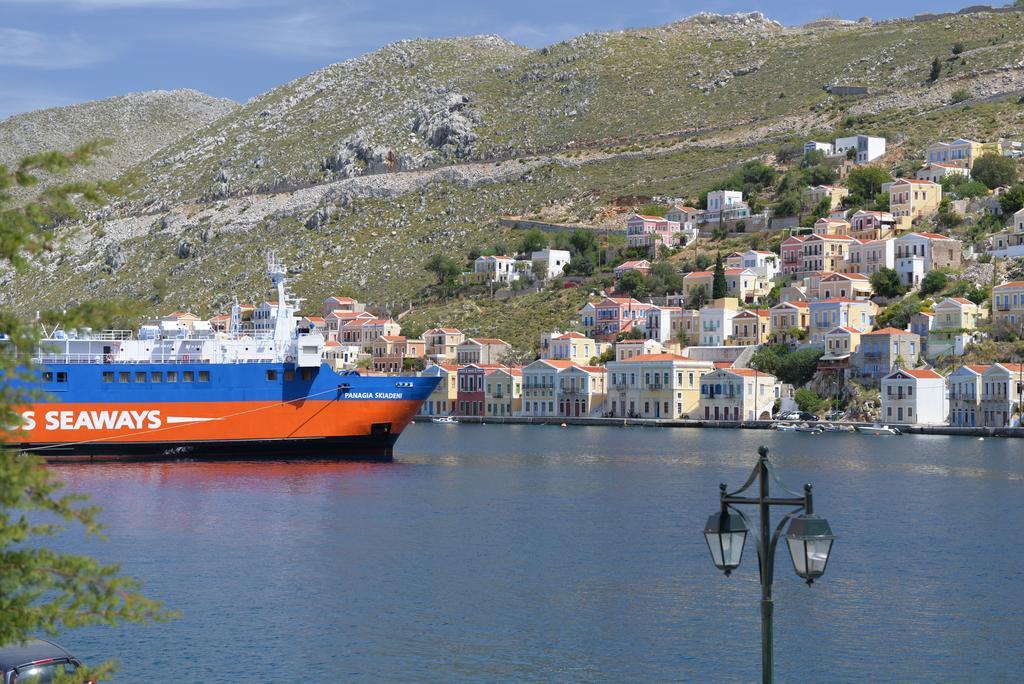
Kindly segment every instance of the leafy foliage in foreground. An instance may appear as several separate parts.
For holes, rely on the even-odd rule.
[[[45,542],[63,531],[68,524],[80,525],[88,534],[102,538],[97,507],[84,505],[86,495],[62,492],[64,486],[38,457],[5,450],[0,451],[0,644],[20,643],[40,632],[54,634],[65,629],[100,624],[115,625],[125,622],[142,622],[170,617],[158,603],[140,594],[138,581],[121,576],[118,564],[102,564],[87,556],[64,553],[48,548]],[[50,186],[31,201],[15,204],[10,190],[37,185],[40,173],[63,174],[75,165],[85,163],[103,147],[103,142],[92,142],[70,153],[48,152],[26,158],[14,169],[0,165],[0,263],[22,264],[22,255],[47,248],[51,237],[47,229],[57,221],[79,215],[78,201],[98,202],[117,187],[106,183],[78,182]],[[0,377],[29,379],[22,360],[37,342],[31,332],[13,316],[0,311],[0,327],[10,338],[0,347]],[[0,443],[17,442],[18,436],[7,431],[20,424],[17,408],[31,401],[30,393],[10,381],[0,384]],[[108,678],[114,667],[111,662],[75,676],[76,680]]]

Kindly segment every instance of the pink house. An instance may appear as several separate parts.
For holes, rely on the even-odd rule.
[[[803,248],[806,237],[802,236],[791,236],[781,243],[780,251],[781,255],[782,266],[781,270],[783,274],[793,274],[802,270]]]
[[[647,248],[652,251],[656,251],[662,245],[673,247],[677,244],[680,230],[680,223],[676,221],[669,221],[667,218],[635,214],[627,220],[627,246],[631,248]]]
[[[650,261],[646,260],[639,260],[627,261],[621,264],[614,269],[614,275],[616,280],[620,279],[624,274],[630,271],[636,271],[645,276],[649,274],[651,267]]]
[[[652,305],[643,303],[630,297],[607,297],[595,306],[595,320],[594,333],[599,336],[614,337],[620,333],[632,330],[634,326],[645,326],[647,314]]]

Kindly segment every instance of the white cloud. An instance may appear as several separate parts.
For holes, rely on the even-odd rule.
[[[0,66],[14,66],[47,69],[64,69],[85,67],[108,60],[112,52],[109,46],[101,47],[74,34],[63,36],[49,35],[20,29],[0,27]]]

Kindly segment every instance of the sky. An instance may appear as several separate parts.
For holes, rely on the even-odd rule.
[[[966,0],[909,0],[901,3],[879,0],[802,2],[790,0],[761,0],[757,5],[733,0],[519,0],[508,2],[485,0],[109,0],[0,0],[0,119],[21,112],[147,90],[190,88],[241,102],[320,67],[371,51],[391,42],[407,38],[483,34],[497,34],[527,47],[540,47],[590,31],[605,31],[667,23],[703,11],[723,13],[758,10],[786,25],[796,25],[824,17],[858,18],[865,15],[876,19],[953,10],[971,3]]]

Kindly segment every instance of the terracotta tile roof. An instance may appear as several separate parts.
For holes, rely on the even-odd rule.
[[[904,178],[902,179],[898,179],[893,182],[893,185],[897,185],[906,183],[909,184],[938,185],[932,181],[919,179],[908,179]]]
[[[965,298],[959,297],[950,297],[946,299],[965,305],[973,305],[974,303],[969,300]]]
[[[1019,363],[1003,362],[999,362],[998,365],[1006,369],[1012,373],[1017,374],[1024,373],[1024,364]]]
[[[766,317],[770,316],[770,309],[746,309],[739,313],[736,317],[751,316]]]
[[[991,368],[991,365],[970,364],[968,365],[962,366],[978,374],[982,374],[990,368]]]
[[[616,270],[620,269],[633,268],[637,268],[645,266],[649,267],[651,263],[647,260],[634,260],[630,261],[627,261],[623,263],[616,267]]]
[[[694,271],[688,273],[684,275],[684,279],[692,277],[694,278],[699,277],[713,276],[713,271]]]
[[[389,342],[403,342],[407,339],[403,336],[393,336],[387,335],[389,336],[380,336],[379,340],[380,339]]]
[[[726,369],[732,367],[732,362],[724,361],[716,361],[712,363],[716,369],[716,370],[721,369]]]
[[[911,335],[916,334],[907,330],[903,330],[890,327],[886,327],[865,334],[865,336],[872,335],[891,335],[895,334],[902,335]]]
[[[522,368],[518,366],[503,366],[491,367],[489,364],[485,371],[485,376],[489,376],[495,373],[504,372],[512,376],[522,376]]]
[[[859,330],[846,326],[840,326],[833,329],[826,334],[832,334],[840,331],[855,334],[861,334]]]
[[[507,345],[508,343],[500,339],[496,338],[484,338],[478,337],[476,338],[472,338],[466,341],[464,344],[475,342],[481,345]]]
[[[860,300],[856,300],[848,298],[837,297],[826,299],[818,300],[812,303],[816,304],[839,303],[861,303]]]
[[[589,339],[584,335],[578,332],[573,331],[562,335],[554,339]]]
[[[332,301],[342,303],[355,303],[358,301],[349,297],[332,296],[328,297],[326,301]]]
[[[591,373],[607,373],[607,368],[603,366],[596,366],[576,364],[572,364],[572,367],[577,368],[586,372]]]
[[[892,373],[885,377],[891,378],[902,373],[918,379],[941,379],[943,376],[931,369],[919,369],[915,370],[911,369],[901,369]]]
[[[728,371],[735,374],[747,377],[752,377],[756,376],[761,377],[775,377],[770,374],[764,372],[756,371],[755,369],[747,368],[727,368]]]
[[[997,289],[1007,287],[1024,287],[1024,281],[1009,281],[996,286],[992,289]]]
[[[434,328],[429,330],[425,331],[424,335],[429,334],[436,334],[440,333],[447,334],[458,334],[462,332],[458,329],[452,328]]]
[[[793,301],[781,302],[773,307],[773,309],[778,307],[787,306],[792,306],[798,308],[809,308],[809,302],[801,300],[795,300]]]
[[[661,221],[668,220],[663,217],[647,215],[635,214],[634,216],[645,220],[656,221]]]
[[[740,275],[748,270],[744,268],[725,268],[725,275]]]
[[[632,358],[623,360],[624,363],[660,361],[674,361],[678,360],[685,361],[693,360],[688,357],[676,354],[668,353],[659,353],[657,354],[645,354],[632,357]]]
[[[853,240],[852,237],[836,234],[814,234],[807,239],[821,239],[845,241],[849,242]]]

